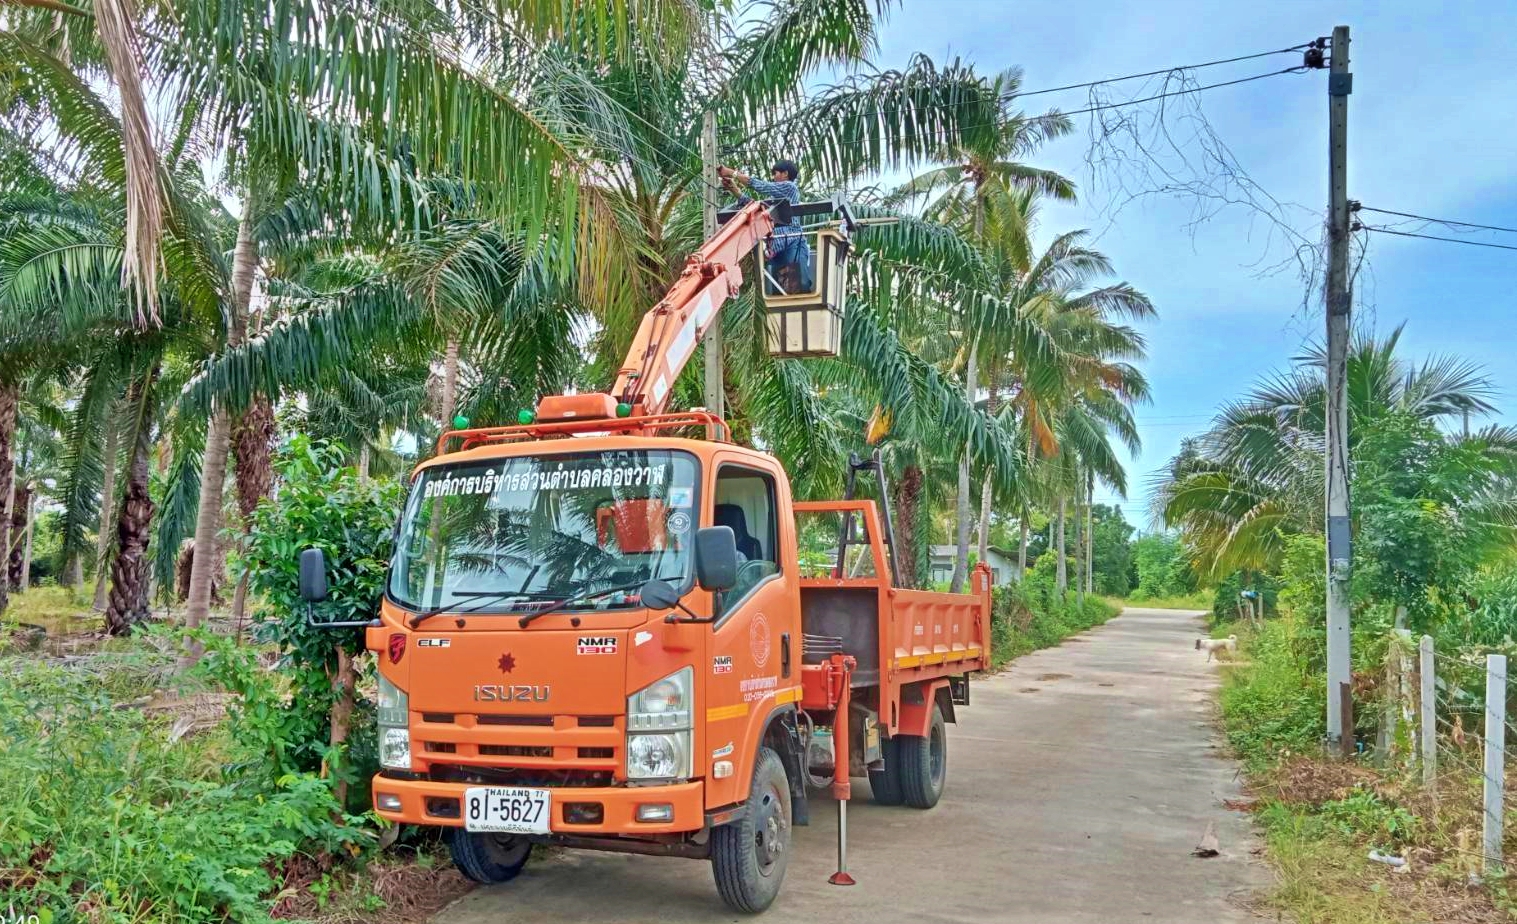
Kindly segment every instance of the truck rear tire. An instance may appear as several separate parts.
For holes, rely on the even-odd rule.
[[[874,804],[887,806],[900,806],[904,800],[897,744],[897,738],[887,738],[881,742],[884,769],[868,771],[869,781]]]
[[[735,912],[752,913],[765,911],[778,895],[786,870],[791,841],[791,803],[790,788],[781,758],[773,749],[762,747],[756,758],[749,798],[739,818],[714,830],[711,837],[711,861],[717,889],[724,903]]]
[[[529,860],[532,845],[526,837],[487,832],[469,832],[461,828],[450,828],[446,838],[451,856],[455,865],[463,875],[476,882],[486,884],[502,883],[515,878]]]
[[[896,736],[896,750],[903,801],[909,806],[920,809],[932,808],[940,799],[946,784],[947,766],[946,723],[940,706],[934,702],[927,736]]]

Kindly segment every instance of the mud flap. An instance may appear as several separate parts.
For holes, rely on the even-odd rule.
[[[803,763],[806,743],[803,739],[793,712],[780,718],[785,733],[785,745],[781,750],[782,762],[785,768],[792,797],[792,824],[796,826],[809,826],[809,808]]]

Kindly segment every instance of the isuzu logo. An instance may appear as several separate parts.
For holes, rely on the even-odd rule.
[[[550,695],[550,685],[538,685],[526,684],[518,685],[485,684],[473,686],[473,697],[476,701],[489,702],[547,702]]]

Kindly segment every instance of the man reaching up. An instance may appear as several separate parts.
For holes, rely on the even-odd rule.
[[[768,272],[772,280],[779,280],[792,274],[799,284],[795,291],[810,292],[814,287],[809,246],[803,234],[799,216],[793,216],[788,224],[776,226],[766,256]],[[758,199],[782,199],[793,205],[799,205],[798,167],[793,160],[781,159],[772,166],[770,181],[760,180],[729,167],[722,166],[717,169],[724,185],[736,192],[738,187],[748,187]],[[739,192],[740,202],[749,198]]]

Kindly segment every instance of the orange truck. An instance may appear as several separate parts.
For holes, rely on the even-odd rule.
[[[970,595],[898,588],[888,516],[873,500],[795,501],[783,466],[770,454],[730,443],[723,421],[703,411],[663,413],[669,387],[721,305],[741,286],[740,259],[767,238],[784,203],[750,203],[697,252],[669,294],[644,320],[613,393],[545,397],[514,426],[450,431],[414,474],[379,615],[363,631],[377,661],[380,770],[372,782],[375,811],[395,823],[443,827],[457,868],[477,882],[502,882],[518,875],[535,844],[710,859],[721,898],[735,911],[761,912],[779,893],[794,826],[808,823],[808,791],[831,791],[839,811],[838,884],[846,884],[846,815],[851,777],[867,775],[875,803],[931,808],[943,793],[947,771],[946,725],[968,701],[968,676],[989,663],[990,573],[982,565],[972,573]],[[314,604],[326,597],[326,566],[320,549],[301,553],[301,593]],[[877,458],[854,469],[875,471],[879,498],[888,497]]]

